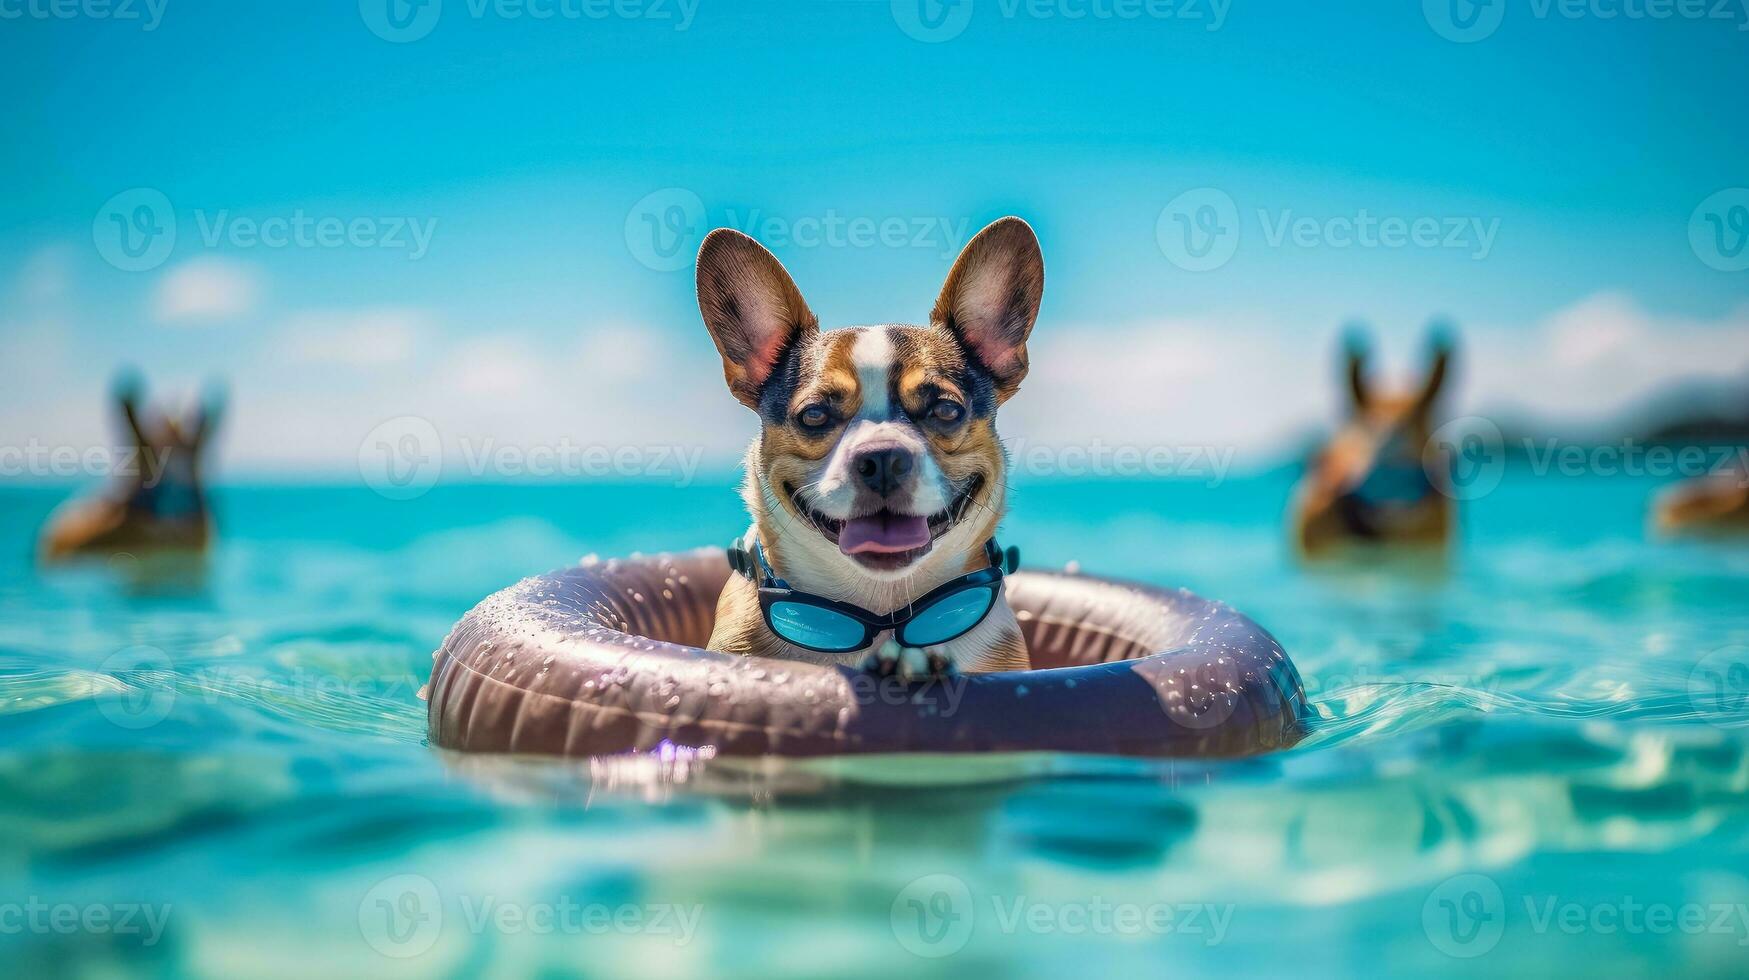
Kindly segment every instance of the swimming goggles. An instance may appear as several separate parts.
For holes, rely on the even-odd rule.
[[[1000,596],[1002,579],[1018,567],[1018,548],[1002,550],[992,537],[983,547],[990,566],[950,580],[899,610],[880,616],[856,605],[793,589],[774,573],[755,538],[750,552],[740,540],[728,548],[730,567],[756,583],[764,621],[777,636],[794,645],[817,652],[844,653],[868,648],[879,633],[890,630],[901,645],[918,648],[946,643],[967,633],[984,620]]]

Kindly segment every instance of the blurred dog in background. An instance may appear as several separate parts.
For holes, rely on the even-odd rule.
[[[112,485],[98,495],[68,502],[51,515],[40,542],[40,556],[47,562],[82,556],[101,557],[157,551],[199,552],[205,549],[213,536],[213,524],[203,483],[203,457],[222,412],[222,396],[212,390],[193,409],[179,413],[142,407],[142,384],[136,375],[125,372],[116,384],[114,398],[133,446],[116,457]]]
[[[1655,498],[1653,515],[1655,527],[1663,533],[1749,533],[1749,469],[1739,464],[1728,470],[1686,480],[1666,489]]]
[[[1293,535],[1301,552],[1309,557],[1325,554],[1350,544],[1405,544],[1441,547],[1450,535],[1454,520],[1448,460],[1428,443],[1437,424],[1436,407],[1448,377],[1453,345],[1447,330],[1434,329],[1428,368],[1422,382],[1411,391],[1379,391],[1368,378],[1368,344],[1362,334],[1352,331],[1346,344],[1345,369],[1348,394],[1348,418],[1335,434],[1313,457],[1296,493],[1292,516]]]

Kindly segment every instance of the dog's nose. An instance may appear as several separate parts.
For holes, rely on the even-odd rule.
[[[869,489],[882,496],[886,496],[903,483],[914,467],[914,458],[910,451],[902,448],[892,447],[860,453],[855,460],[855,469],[858,476]]]

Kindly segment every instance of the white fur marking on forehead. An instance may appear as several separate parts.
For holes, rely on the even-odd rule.
[[[863,328],[854,340],[851,351],[851,360],[858,377],[861,399],[859,417],[880,420],[889,416],[889,391],[894,349],[889,331],[882,327]]]

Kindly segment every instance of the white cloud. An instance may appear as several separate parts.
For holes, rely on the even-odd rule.
[[[69,383],[81,374],[79,356],[73,344],[69,324],[56,318],[30,322],[0,318],[0,446],[21,447],[33,444],[83,447],[112,444],[110,418],[106,417],[100,391],[89,385]]]
[[[476,336],[451,348],[424,382],[424,389],[444,393],[431,418],[441,429],[480,438],[550,444],[561,439],[604,445],[649,445],[683,443],[724,459],[734,458],[755,430],[756,420],[736,403],[721,381],[720,362],[707,340],[695,345],[662,332],[617,325],[592,325],[572,339],[551,342],[524,332],[500,331]]]
[[[1310,331],[1269,320],[1164,319],[1115,327],[1059,327],[1036,335],[1030,352],[1031,370],[1020,394],[1003,410],[1002,431],[1010,439],[1054,446],[1085,445],[1096,439],[1110,445],[1235,447],[1246,462],[1266,462],[1295,447],[1294,439],[1332,423],[1340,406],[1338,326]],[[1552,424],[1616,419],[1665,387],[1696,379],[1742,379],[1749,388],[1749,306],[1712,321],[1653,313],[1620,294],[1601,292],[1524,325],[1460,325],[1456,385],[1448,402],[1450,412],[1523,417]],[[1378,377],[1379,384],[1405,386],[1418,380],[1423,351],[1419,341],[1378,350]]]
[[[247,314],[254,309],[261,290],[260,276],[252,266],[232,260],[210,256],[191,260],[169,270],[158,282],[152,298],[153,314],[161,323],[206,323]]]
[[[73,251],[70,246],[56,245],[39,248],[28,256],[20,269],[17,281],[18,294],[27,305],[46,305],[63,299],[70,293],[73,271]]]
[[[1653,313],[1621,293],[1598,293],[1556,311],[1527,328],[1482,326],[1466,334],[1467,376],[1472,387],[1468,403],[1484,413],[1494,406],[1510,406],[1549,420],[1580,421],[1614,417],[1674,383],[1690,379],[1749,379],[1749,306],[1740,307],[1713,321]]]
[[[435,424],[453,461],[459,444],[531,447],[560,444],[701,448],[710,463],[729,465],[757,430],[757,421],[724,390],[715,350],[689,336],[622,325],[592,325],[557,343],[525,330],[480,331],[459,342],[421,344],[431,349],[352,391],[323,376],[307,380],[320,395],[273,400],[244,418],[245,386],[239,382],[236,452],[242,461],[282,464],[287,459],[351,466],[364,433],[385,419],[414,414]],[[1309,432],[1331,425],[1342,403],[1338,363],[1339,323],[1316,331],[1266,318],[1206,317],[1081,327],[1054,324],[1035,335],[1024,389],[1002,411],[1001,430],[1012,447],[1039,446],[1231,447],[1240,466],[1272,464]],[[1608,294],[1594,296],[1523,325],[1460,327],[1460,367],[1449,411],[1493,413],[1510,404],[1540,419],[1612,418],[1662,386],[1697,376],[1738,377],[1749,365],[1749,310],[1712,321],[1658,315]],[[1407,385],[1417,380],[1423,349],[1418,341],[1379,343],[1377,383]],[[245,437],[245,423],[260,423],[261,432]],[[263,378],[282,388],[291,378]]]
[[[456,347],[439,370],[445,385],[458,395],[500,405],[532,404],[543,401],[556,380],[552,375],[550,358],[557,352],[546,351],[525,338],[513,335],[480,337],[466,341]]]
[[[282,353],[288,362],[296,364],[329,364],[357,368],[369,368],[396,365],[409,361],[430,324],[430,317],[421,311],[406,308],[382,307],[357,310],[321,310],[301,312],[290,317],[281,328]]]
[[[1302,330],[1288,331],[1264,322],[1218,321],[1192,318],[1159,320],[1114,327],[1061,327],[1036,335],[1029,351],[1030,371],[1020,393],[1003,409],[1000,427],[1009,440],[1060,447],[1093,443],[1151,448],[1158,446],[1275,446],[1327,417],[1334,404],[1333,328],[1322,336]]]
[[[526,329],[492,329],[452,342],[423,329],[423,322],[407,314],[404,328],[414,335],[412,356],[374,371],[337,374],[330,369],[345,339],[322,331],[326,360],[268,360],[236,376],[225,462],[242,470],[312,470],[355,475],[360,443],[373,428],[390,419],[411,415],[430,422],[441,436],[448,475],[467,479],[466,456],[508,447],[524,451],[545,447],[680,447],[690,454],[702,451],[707,466],[732,464],[756,430],[757,419],[736,403],[723,384],[717,355],[707,340],[615,325],[590,325],[555,341]],[[324,324],[398,322],[381,310],[372,316],[333,311],[321,315]],[[393,333],[380,324],[365,332]]]
[[[221,463],[228,470],[312,470],[355,475],[360,440],[382,421],[408,415],[426,418],[442,433],[447,458],[457,459],[462,440],[506,446],[682,446],[703,451],[707,464],[731,464],[757,430],[757,420],[733,400],[723,385],[717,354],[700,332],[593,323],[565,331],[448,326],[439,332],[434,315],[411,308],[313,310],[284,320],[286,331],[261,356],[230,369],[232,402]],[[1002,410],[1001,429],[1011,445],[1233,447],[1240,467],[1274,462],[1306,432],[1331,425],[1342,403],[1337,352],[1340,324],[1313,329],[1271,317],[1210,316],[1095,325],[1047,324],[1033,337],[1030,374],[1020,394]],[[1561,421],[1611,420],[1667,385],[1694,378],[1749,378],[1749,306],[1712,319],[1658,314],[1621,295],[1605,292],[1518,324],[1461,324],[1459,366],[1448,411]],[[102,386],[66,329],[30,329],[17,319],[0,327],[0,364],[33,365],[0,391],[7,429],[77,442],[103,434]],[[1380,383],[1414,381],[1422,351],[1417,339],[1380,341]]]

